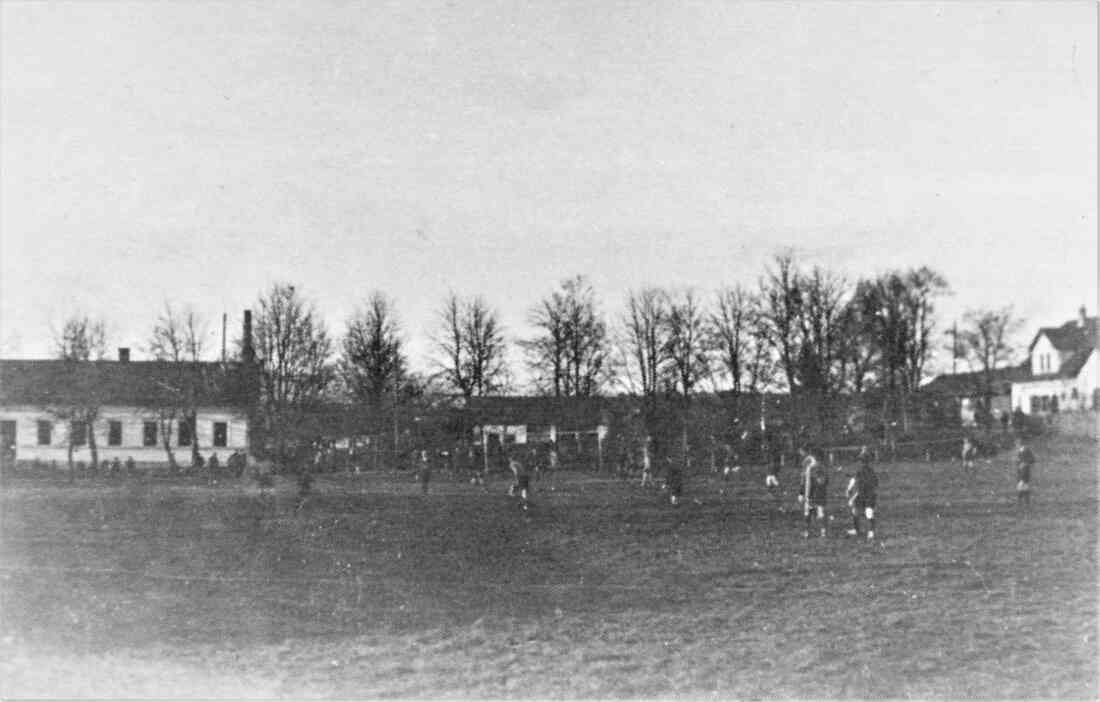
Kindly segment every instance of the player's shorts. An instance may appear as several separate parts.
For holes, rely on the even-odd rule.
[[[530,477],[527,475],[518,476],[516,485],[518,490],[523,491],[530,489]]]
[[[854,508],[858,511],[862,511],[869,508],[874,509],[877,505],[877,500],[875,496],[865,497],[859,496],[853,503]]]
[[[1017,492],[1021,493],[1025,493],[1030,491],[1030,486],[1028,482],[1022,481],[1018,481],[1016,488]]]
[[[776,475],[769,473],[765,479],[765,486],[769,488],[774,487],[778,487],[779,483]]]

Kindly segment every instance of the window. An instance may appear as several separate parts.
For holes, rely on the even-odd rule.
[[[108,422],[108,446],[120,446],[122,442],[122,425],[121,421],[112,420]]]
[[[177,440],[178,446],[184,447],[192,445],[193,441],[192,421],[188,418],[182,418],[178,424],[178,435]]]
[[[85,422],[81,421],[73,421],[70,426],[70,440],[73,446],[83,446],[87,441],[87,426]]]
[[[143,446],[149,447],[152,446],[156,446],[157,440],[157,422],[147,421],[143,423]]]
[[[0,422],[0,449],[4,449],[16,446],[16,422],[13,420],[4,420]]]
[[[213,422],[213,447],[227,447],[227,422]]]
[[[47,446],[52,444],[52,432],[53,426],[52,422],[44,420],[39,420],[37,423],[37,444]]]

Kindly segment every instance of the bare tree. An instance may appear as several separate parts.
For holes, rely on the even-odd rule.
[[[297,420],[302,411],[316,404],[323,396],[333,376],[333,370],[329,363],[332,352],[332,344],[323,321],[313,305],[292,284],[278,283],[258,299],[254,336],[254,347],[261,364],[259,375],[260,387],[259,418],[262,432],[271,443],[281,461],[289,458],[296,440],[307,438],[299,436]]]
[[[54,340],[56,357],[66,362],[63,367],[65,378],[61,385],[61,396],[49,409],[50,414],[67,423],[67,460],[71,476],[75,448],[87,442],[93,471],[98,467],[98,449],[93,425],[98,418],[103,399],[102,395],[103,387],[100,366],[89,362],[103,359],[107,353],[106,327],[103,321],[94,319],[86,315],[78,314],[65,319]]]
[[[347,323],[347,330],[342,345],[340,369],[348,389],[357,399],[376,405],[392,395],[407,371],[407,361],[404,351],[400,325],[392,300],[380,291],[375,291]]]
[[[773,269],[768,269],[760,283],[759,330],[774,350],[788,389],[793,398],[800,386],[798,370],[799,348],[799,320],[802,313],[802,297],[799,274],[792,254],[788,252],[776,256]]]
[[[856,288],[852,314],[859,317],[862,332],[870,335],[878,362],[878,375],[886,390],[883,411],[885,420],[889,418],[886,401],[891,401],[906,431],[910,425],[909,402],[923,379],[925,365],[932,352],[935,300],[949,290],[945,279],[933,270],[923,267],[906,271],[891,271],[872,280],[861,281]]]
[[[761,282],[760,303],[761,329],[777,357],[793,401],[789,404],[791,426],[799,426],[798,413],[802,407],[813,413],[820,428],[825,429],[829,412],[829,401],[838,389],[842,378],[841,347],[842,320],[849,289],[842,278],[817,266],[807,273],[798,268],[790,252],[777,255],[774,265]]]
[[[622,377],[634,390],[644,397],[655,397],[660,390],[668,357],[667,321],[669,313],[669,302],[667,293],[659,288],[647,287],[628,295],[625,313],[622,322],[622,331],[620,343],[622,350],[624,370]]]
[[[800,318],[801,338],[799,373],[802,386],[806,389],[826,397],[837,388],[838,364],[842,327],[841,320],[847,297],[847,285],[842,278],[819,267],[814,267],[809,273],[801,276],[802,301]]]
[[[710,315],[708,333],[708,344],[714,353],[721,373],[726,377],[735,396],[742,392],[752,361],[749,357],[753,350],[752,330],[754,319],[754,299],[744,288],[739,285],[719,290],[716,297],[716,306],[714,312]]]
[[[55,333],[54,345],[56,357],[63,360],[83,362],[103,359],[106,355],[107,348],[105,323],[101,320],[79,314],[68,318],[64,321],[60,331]]]
[[[669,296],[668,313],[665,319],[667,365],[666,382],[670,389],[686,398],[694,392],[699,382],[709,375],[711,362],[707,341],[707,323],[706,314],[698,298],[692,290],[688,289]]]
[[[438,330],[434,340],[439,355],[436,361],[440,374],[446,385],[460,392],[464,397],[481,396],[499,392],[507,386],[508,376],[505,356],[506,344],[498,314],[480,297],[461,299],[452,292],[445,300],[439,312]]]
[[[155,322],[148,346],[148,352],[156,360],[172,364],[172,372],[162,376],[159,397],[155,413],[159,433],[171,470],[178,466],[171,444],[173,425],[186,423],[190,430],[191,454],[192,465],[197,462],[200,450],[196,428],[197,406],[206,381],[202,376],[201,358],[205,350],[205,323],[192,307],[177,308],[165,300],[164,308]]]
[[[1011,306],[996,309],[969,309],[964,315],[964,328],[959,331],[959,340],[964,355],[971,367],[979,371],[981,380],[978,390],[981,397],[983,415],[988,419],[991,409],[991,399],[995,394],[993,384],[996,371],[1010,361],[1013,355],[1012,338],[1024,322],[1016,317]]]
[[[540,393],[556,396],[589,396],[598,394],[609,372],[607,327],[597,310],[594,290],[582,275],[563,281],[560,287],[531,310],[529,321],[540,331],[537,336],[520,343],[527,355],[527,363],[534,376],[535,385]]]
[[[748,336],[749,340],[747,351],[745,356],[746,390],[751,393],[762,393],[775,386],[781,371],[768,336],[766,327],[758,310],[754,309]]]
[[[857,293],[844,309],[840,323],[841,329],[839,351],[840,373],[839,386],[859,396],[874,378],[873,373],[879,358],[879,347],[873,320],[867,317],[858,292],[864,283],[862,280],[857,287]]]
[[[925,366],[932,354],[936,320],[935,313],[935,303],[937,299],[951,292],[946,278],[937,272],[927,267],[907,271],[905,276],[908,293],[907,300],[910,342],[905,354],[904,365],[907,393],[911,394],[916,392],[924,378]]]

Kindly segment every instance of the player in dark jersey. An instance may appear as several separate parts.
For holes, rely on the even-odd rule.
[[[528,509],[530,503],[531,483],[531,468],[524,462],[519,460],[519,458],[513,455],[509,459],[509,467],[513,474],[514,478],[514,482],[510,491],[510,495],[519,497],[521,509],[525,511]]]
[[[826,525],[826,504],[828,480],[828,473],[824,466],[805,448],[799,448],[799,455],[802,460],[802,473],[799,499],[802,503],[805,523],[803,537],[808,539],[812,518],[816,516],[820,526],[820,536],[824,538],[827,534]]]
[[[862,446],[858,457],[859,467],[855,474],[851,476],[847,490],[849,504],[853,519],[853,527],[847,531],[849,536],[857,536],[859,532],[859,520],[861,513],[867,521],[867,540],[873,540],[875,531],[875,510],[877,502],[878,477],[873,467],[870,453],[866,446]]]
[[[1016,472],[1017,483],[1016,485],[1018,506],[1030,506],[1030,499],[1032,471],[1035,461],[1034,455],[1021,436],[1017,439]]]

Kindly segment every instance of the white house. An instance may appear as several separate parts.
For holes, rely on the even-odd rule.
[[[1012,382],[1012,409],[1018,409],[1027,414],[1045,414],[1055,412],[1100,409],[1100,375],[1097,370],[1100,359],[1100,341],[1098,335],[1097,317],[1088,317],[1083,306],[1077,318],[1057,327],[1044,327],[1039,329],[1029,347],[1030,372],[1028,377]]]
[[[216,452],[223,463],[234,450],[249,450],[249,419],[255,398],[255,366],[251,343],[250,315],[245,312],[244,362],[224,363],[180,363],[129,360],[129,349],[120,349],[117,361],[0,360],[0,450],[16,461],[67,464],[71,447],[74,461],[90,462],[93,442],[100,461],[132,459],[139,464],[168,464],[170,450],[180,464],[189,464],[193,447],[206,459]]]

